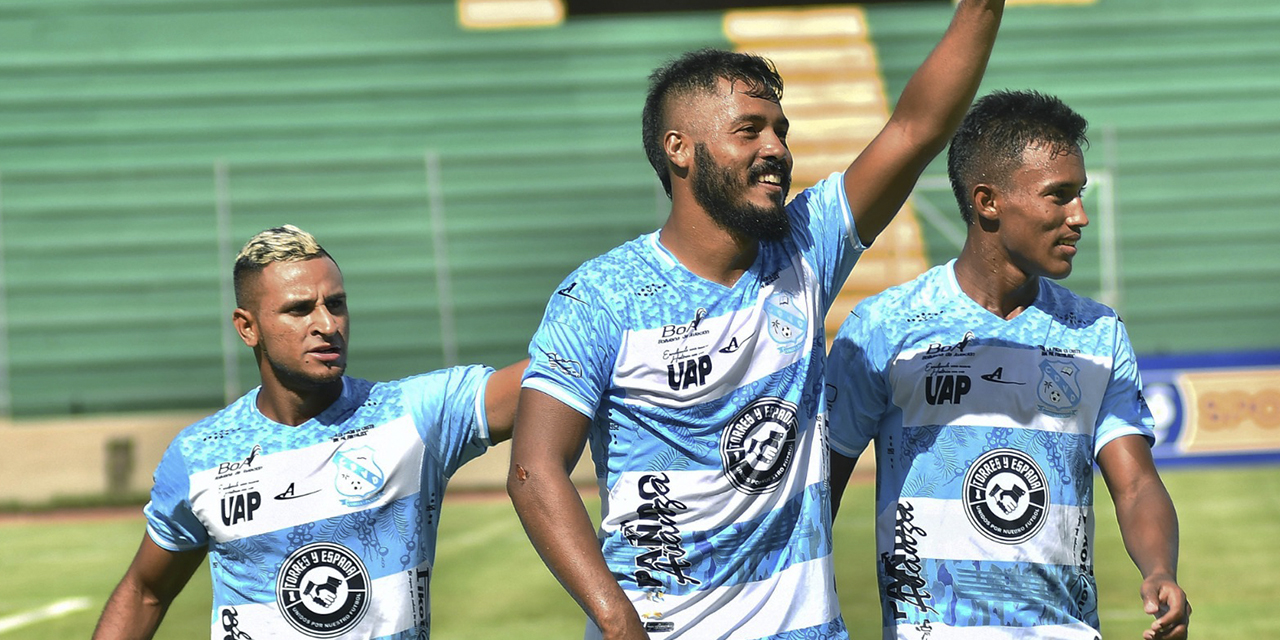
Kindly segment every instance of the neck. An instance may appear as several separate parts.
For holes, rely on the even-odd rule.
[[[287,385],[274,376],[263,376],[262,386],[256,401],[257,408],[266,417],[278,423],[290,426],[298,426],[315,417],[332,405],[341,395],[343,387],[342,379],[316,386],[303,388]]]
[[[1033,303],[1039,291],[1039,277],[1028,274],[1016,267],[993,247],[981,247],[970,236],[955,264],[955,274],[961,290],[979,305],[1001,318],[1008,320],[1013,319]]]
[[[759,240],[733,233],[716,224],[705,211],[689,202],[683,207],[678,192],[669,217],[660,231],[659,240],[685,268],[701,278],[727,286],[733,286],[754,262],[759,250]]]

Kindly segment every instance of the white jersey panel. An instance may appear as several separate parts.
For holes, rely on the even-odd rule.
[[[311,640],[318,638],[380,638],[393,636],[403,630],[418,627],[429,627],[430,617],[429,587],[431,568],[426,562],[418,567],[352,587],[344,584],[341,591],[325,589],[327,576],[324,567],[302,572],[296,588],[299,597],[292,599],[284,616],[275,603],[247,604],[220,607],[215,609],[210,638],[246,638],[251,636],[236,634],[252,628],[252,640],[282,639]],[[363,610],[341,607],[357,593],[371,605]],[[328,618],[333,628],[343,630],[336,634],[327,634],[310,620]],[[417,596],[411,599],[378,597],[384,593],[412,593]],[[356,615],[360,616],[353,623],[350,618]]]
[[[886,629],[883,636],[884,640],[1101,640],[1101,636],[1097,630],[1087,624],[1079,623],[1055,625],[1045,625],[1033,628],[1024,628],[992,626],[959,627],[927,621],[917,625],[901,625],[893,629]]]
[[[623,334],[614,373],[614,386],[627,389],[626,402],[669,408],[684,409],[721,398],[744,386],[781,371],[810,356],[801,348],[778,348],[782,345],[798,347],[813,342],[812,333],[821,326],[812,320],[820,308],[807,292],[803,282],[813,282],[816,278],[804,262],[796,261],[792,268],[781,270],[774,281],[760,289],[755,305],[728,311],[720,315],[709,315],[705,308],[699,308],[687,324],[666,324],[659,327],[628,330]]]
[[[749,640],[779,636],[793,630],[820,627],[839,614],[830,606],[836,599],[834,589],[822,595],[812,593],[812,584],[825,582],[825,569],[820,561],[811,561],[789,567],[769,580],[723,587],[696,598],[688,596],[628,593],[643,621],[652,627],[664,628],[669,624],[672,631],[650,634],[655,638],[695,640]],[[601,640],[599,628],[589,622],[585,638],[589,640]],[[796,635],[801,638],[816,636]]]
[[[376,428],[363,431],[357,439],[334,439],[308,447],[252,456],[244,460],[227,463],[191,475],[191,498],[195,514],[205,523],[210,535],[220,541],[236,540],[314,521],[316,502],[333,505],[327,517],[336,517],[379,506],[416,494],[421,488],[419,473],[423,463],[424,445],[413,420],[406,415]],[[376,456],[375,451],[400,451],[398,456]],[[264,501],[270,501],[269,508],[263,509]]]
[[[1088,508],[1050,504],[1046,509],[1045,523],[1038,535],[1060,543],[1049,545],[1008,545],[979,534],[971,524],[961,501],[924,498],[910,498],[893,505],[892,512],[880,513],[877,518],[877,548],[896,550],[890,561],[901,564],[924,558],[945,558],[957,560],[984,560],[998,562],[1029,562],[1041,564],[1072,565],[1078,563],[1092,528]],[[915,523],[930,523],[930,531]]]

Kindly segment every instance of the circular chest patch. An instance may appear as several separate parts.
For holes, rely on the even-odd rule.
[[[735,416],[723,431],[721,443],[722,462],[729,481],[737,490],[750,494],[759,494],[773,490],[782,482],[795,454],[798,425],[796,405],[778,398],[761,398],[747,405]]]
[[[972,465],[966,474],[964,482],[964,500],[967,516],[972,525],[987,538],[1003,544],[1019,544],[1036,535],[1044,527],[1050,497],[1044,474],[1031,456],[1015,449],[996,449],[983,454]]]
[[[283,615],[295,629],[308,636],[318,638],[332,638],[351,630],[363,617],[369,607],[369,574],[358,556],[343,546],[327,542],[308,544],[296,550],[285,560],[277,577],[277,603]]]

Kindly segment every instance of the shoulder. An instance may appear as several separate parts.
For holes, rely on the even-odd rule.
[[[242,443],[254,443],[263,427],[263,420],[255,405],[258,389],[255,388],[223,409],[183,428],[171,441],[165,453],[166,460],[177,456],[198,467],[218,457],[222,451],[241,448]]]
[[[951,296],[946,279],[946,265],[933,268],[905,283],[890,287],[881,292],[865,299],[857,305],[854,312],[858,318],[881,325],[908,324],[931,321],[942,315]]]
[[[474,385],[478,380],[485,380],[494,370],[486,365],[472,364],[454,366],[417,374],[393,381],[373,384],[373,393],[395,392],[400,393],[411,390],[430,389],[445,393],[460,386]]]
[[[1070,328],[1077,329],[1099,324],[1112,325],[1121,322],[1116,310],[1100,302],[1073,292],[1062,285],[1050,280],[1042,279],[1040,284],[1044,289],[1042,296],[1046,303],[1045,311],[1052,315],[1056,321]]]
[[[652,234],[648,234],[618,246],[606,253],[586,261],[561,281],[552,294],[549,309],[589,309],[595,312],[623,307],[632,302],[659,294],[667,287],[659,275],[662,268],[661,259],[650,245]]]
[[[814,210],[823,210],[833,207],[840,209],[847,207],[847,200],[844,196],[843,172],[835,172],[797,194],[788,204],[786,208],[793,216],[802,215]]]

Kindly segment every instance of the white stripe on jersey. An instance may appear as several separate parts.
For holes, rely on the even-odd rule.
[[[784,632],[826,624],[838,614],[827,605],[836,603],[829,558],[820,558],[791,566],[766,580],[693,593],[686,596],[663,595],[659,600],[651,600],[643,593],[628,592],[643,622],[670,622],[674,626],[670,632],[651,632],[652,637],[664,640],[747,640],[766,637]],[[584,640],[600,640],[602,636],[598,628],[589,619]],[[709,630],[723,630],[723,635],[709,636]],[[825,588],[826,594],[815,593],[815,588]]]
[[[811,356],[808,348],[822,321],[817,302],[806,297],[813,294],[803,285],[815,278],[808,264],[795,258],[788,267],[779,270],[777,279],[759,289],[756,304],[717,316],[687,318],[684,324],[672,324],[646,329],[628,330],[622,335],[611,381],[612,387],[626,390],[628,403],[669,408],[689,408],[719,399]],[[778,340],[770,337],[771,330],[786,332],[783,342],[793,347],[780,349]],[[786,317],[795,318],[791,324],[778,319]],[[773,317],[765,311],[772,308]]]
[[[1043,529],[1026,542],[1011,545],[996,542],[983,535],[971,525],[961,501],[926,498],[903,498],[902,502],[909,503],[912,509],[912,526],[929,526],[924,534],[913,532],[915,554],[920,558],[944,559],[952,561],[979,560],[986,562],[1021,562],[1070,566],[1079,564],[1083,543],[1092,538],[1093,524],[1086,519],[1091,509],[1050,503]],[[894,503],[891,510],[877,516],[877,550],[891,552],[895,549],[896,510],[898,503]]]
[[[903,410],[902,427],[945,425],[1027,429],[1093,436],[1096,420],[1110,375],[1111,358],[1078,353],[1069,359],[1042,354],[1039,349],[1023,349],[976,343],[953,345],[944,355],[932,355],[931,350],[949,348],[931,344],[927,349],[905,350],[893,361],[890,377],[894,404]],[[1049,415],[1043,408],[1036,388],[1044,382],[1047,374],[1040,368],[1054,362],[1071,371],[1070,376],[1079,386],[1079,401],[1066,416]]]
[[[222,465],[190,475],[190,498],[194,513],[205,525],[212,539],[223,541],[235,540],[380,506],[420,492],[424,445],[411,417],[406,415],[363,432],[351,432],[344,439],[330,440],[308,447],[275,453],[265,452],[232,471]],[[340,492],[339,452],[345,460],[367,456],[347,463],[355,475],[346,480],[346,495]],[[350,485],[367,480],[358,476],[368,467],[370,495],[366,498],[354,497]],[[383,480],[387,483],[379,489],[375,486]]]
[[[340,637],[363,638],[375,638],[389,636],[416,626],[428,629],[429,603],[430,562],[424,562],[416,568],[382,577],[371,582],[368,592],[369,607],[358,624],[343,633]],[[265,603],[249,603],[221,607],[215,610],[211,638],[242,637],[260,640],[268,638],[296,638],[301,640],[318,637],[301,633],[284,618],[276,601]],[[224,626],[228,621],[228,612],[233,617],[236,627],[244,636],[234,635]]]
[[[967,627],[955,627],[946,625],[940,622],[930,622],[927,628],[922,625],[901,625],[896,628],[896,635],[893,628],[883,629],[883,640],[1038,640],[1042,639],[1065,640],[1099,640],[1101,636],[1097,630],[1083,623],[1075,623],[1067,625],[1049,625],[1029,627],[979,626]]]
[[[609,535],[616,534],[622,524],[634,518],[639,507],[653,499],[641,497],[638,488],[644,476],[666,475],[668,492],[665,497],[683,503],[687,509],[669,515],[673,526],[685,531],[704,531],[736,522],[744,522],[764,517],[810,486],[825,480],[823,465],[798,457],[790,463],[799,473],[788,473],[785,481],[773,491],[762,495],[750,495],[734,490],[727,490],[724,470],[627,472],[620,474],[612,490],[606,497],[606,508],[601,511],[609,516],[601,525],[601,531]],[[797,443],[796,452],[804,455],[821,455],[820,442]],[[818,429],[809,429],[804,437],[815,440]]]

